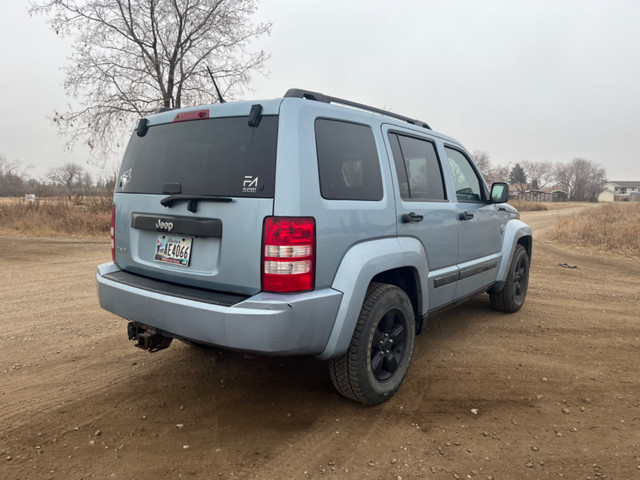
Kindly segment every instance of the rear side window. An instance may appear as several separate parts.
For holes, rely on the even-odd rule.
[[[401,198],[408,200],[445,200],[446,198],[441,167],[434,144],[428,140],[394,133],[390,133],[389,138],[399,183]]]
[[[197,195],[272,198],[274,191],[277,133],[277,116],[264,116],[257,128],[248,127],[248,117],[217,118],[151,126],[145,136],[141,137],[134,133],[126,150],[118,180],[118,191],[128,193],[163,194],[166,184],[180,184],[182,194]]]
[[[316,119],[315,128],[321,194],[323,198],[335,200],[366,200],[373,201],[382,199],[383,193],[379,159],[373,133],[370,127],[362,125],[340,121],[325,119]]]

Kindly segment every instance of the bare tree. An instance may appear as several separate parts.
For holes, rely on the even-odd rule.
[[[96,186],[100,192],[104,195],[109,195],[113,194],[117,180],[119,168],[118,164],[112,162],[112,163],[107,166],[104,166],[96,182]]]
[[[593,161],[579,158],[576,158],[566,164],[561,164],[556,167],[556,176],[558,181],[569,187],[569,199],[576,201],[587,201],[596,202],[598,196],[604,189],[607,180],[606,171],[601,165]]]
[[[495,182],[508,181],[509,172],[508,167],[499,165],[494,166],[487,151],[476,149],[471,154],[474,161],[488,185],[490,185]]]
[[[22,168],[21,162],[17,160],[8,160],[4,154],[0,153],[0,196],[17,196],[23,193],[24,186],[26,179],[26,169]]]
[[[507,182],[508,184],[509,178],[509,167],[505,165],[497,165],[491,167],[485,177],[490,185],[495,182]]]
[[[525,160],[521,164],[525,174],[532,186],[532,188],[541,189],[551,185],[555,179],[555,170],[554,166],[551,162],[541,161],[531,161]]]
[[[488,172],[491,167],[491,163],[489,153],[483,150],[476,149],[471,152],[472,159],[485,178]]]
[[[91,184],[91,177],[82,166],[74,163],[67,163],[65,165],[51,169],[47,174],[47,179],[56,185],[67,189],[69,198],[75,194],[79,194],[86,189],[87,183]]]
[[[218,79],[224,96],[231,97],[240,93],[250,80],[250,71],[261,71],[268,56],[262,51],[251,53],[248,49],[251,39],[270,32],[271,24],[252,24],[248,18],[256,11],[256,0],[36,0],[31,3],[30,12],[48,15],[53,30],[58,34],[72,37],[75,41],[70,65],[66,67],[65,90],[82,106],[78,110],[70,106],[66,112],[54,112],[53,120],[61,132],[69,137],[69,147],[82,138],[96,152],[107,154],[119,145],[125,130],[130,129],[137,118],[145,116],[162,106],[172,108],[214,101],[212,82],[205,67],[210,66],[214,76]]]

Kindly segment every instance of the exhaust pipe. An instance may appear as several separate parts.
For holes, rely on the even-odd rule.
[[[137,340],[136,347],[146,350],[152,353],[169,347],[173,339],[162,334],[154,328],[132,322],[129,322],[127,329],[129,340]]]

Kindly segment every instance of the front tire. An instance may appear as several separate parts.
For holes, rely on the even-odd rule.
[[[343,356],[330,360],[329,364],[332,383],[339,393],[348,398],[369,405],[377,405],[391,398],[402,384],[410,364],[415,340],[415,323],[413,307],[406,293],[397,286],[386,284],[372,283],[368,289],[348,351]]]
[[[524,247],[519,244],[516,248],[507,276],[504,287],[500,293],[490,293],[490,304],[493,309],[509,313],[513,313],[519,310],[522,306],[524,302],[528,288],[529,271],[530,263],[529,257]]]

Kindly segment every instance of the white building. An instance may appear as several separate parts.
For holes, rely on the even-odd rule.
[[[602,202],[625,201],[640,201],[640,181],[608,181],[605,186],[605,190],[599,195],[598,200]]]

